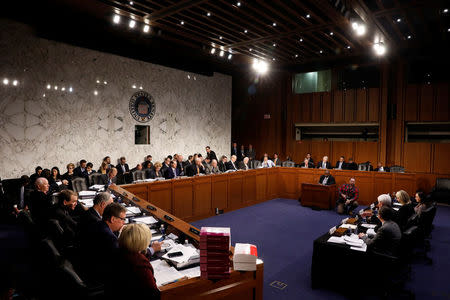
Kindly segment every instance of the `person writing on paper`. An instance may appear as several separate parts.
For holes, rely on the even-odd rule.
[[[153,268],[145,254],[152,237],[150,229],[144,224],[132,224],[124,226],[118,240],[119,248],[117,257],[114,258],[114,274],[123,274],[119,284],[124,288],[117,288],[117,280],[109,280],[105,287],[106,298],[110,297],[116,299],[160,299],[160,293],[157,287]]]
[[[393,216],[393,210],[386,206],[383,206],[379,211],[378,217],[382,224],[373,238],[369,238],[366,234],[362,233],[359,234],[359,237],[364,240],[368,247],[372,250],[387,255],[396,256],[398,249],[400,245],[401,236],[401,232],[399,226],[392,220]]]
[[[358,206],[358,202],[357,201],[359,198],[359,190],[355,185],[355,179],[351,177],[348,184],[343,184],[339,189],[339,198],[337,202],[337,212],[340,214],[346,213],[347,214],[352,214],[354,209]]]

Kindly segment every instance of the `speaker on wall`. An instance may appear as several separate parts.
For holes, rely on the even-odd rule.
[[[295,128],[295,140],[297,141],[301,140],[301,129],[299,128]]]

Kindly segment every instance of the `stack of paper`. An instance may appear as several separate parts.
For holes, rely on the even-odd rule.
[[[166,254],[161,257],[169,261],[173,264],[174,264],[176,268],[181,268],[185,267],[189,265],[196,264],[200,262],[200,256],[197,249],[179,244],[175,244]],[[170,253],[175,253],[176,252],[182,252],[182,256],[170,257],[169,256]]]
[[[158,223],[158,219],[157,221],[153,216],[146,216],[144,217],[139,217],[132,219],[137,223],[142,223],[148,225],[150,225]]]
[[[131,207],[126,207],[126,217],[130,217],[136,215],[136,214],[140,214],[141,212],[140,208],[135,206],[129,206]]]
[[[353,234],[350,236],[344,236],[345,243],[350,246],[351,246],[350,249],[360,251],[366,252],[367,248],[367,246],[364,242],[363,240],[359,239],[359,237],[357,235]]]
[[[185,275],[179,272],[173,267],[170,266],[166,261],[162,260],[156,260],[151,262],[152,268],[153,266],[155,280],[158,287],[170,283],[180,280],[180,279],[185,277]]]
[[[97,185],[93,185],[89,187],[90,190],[99,191],[104,191],[104,187],[106,186],[99,184],[95,184]]]
[[[344,236],[339,237],[333,236],[332,236],[326,241],[328,242],[340,244],[345,244]]]
[[[96,195],[96,191],[80,191],[78,194],[79,198],[82,199],[91,199],[95,197]]]
[[[369,228],[373,229],[377,226],[374,224],[368,224],[364,223],[366,224],[361,224],[361,226],[369,229]]]
[[[202,227],[200,234],[200,263],[201,277],[209,279],[218,279],[229,278],[230,274],[230,268],[229,251],[231,239],[230,228],[218,227]]]
[[[251,244],[236,243],[234,251],[233,262],[233,266],[234,270],[243,271],[255,271],[256,269],[257,251],[257,247]]]
[[[94,205],[93,203],[93,199],[80,199],[79,202],[83,204],[85,206],[89,208],[93,206]]]
[[[357,228],[357,225],[347,224],[343,224],[339,227],[342,228],[351,229],[353,230]]]

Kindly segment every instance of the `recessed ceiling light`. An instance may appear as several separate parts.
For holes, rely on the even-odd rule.
[[[239,8],[241,6],[241,2],[238,1],[236,4]]]
[[[96,83],[100,83],[100,80],[96,80]]]
[[[252,52],[252,48],[250,48],[249,51]]]
[[[181,21],[180,24],[183,25],[184,25],[184,21]]]
[[[222,49],[219,54],[221,58],[222,57],[224,56],[224,52]]]
[[[245,28],[244,33],[248,33],[248,30],[246,29]]]
[[[130,20],[129,25],[130,28],[134,28],[136,24],[136,21],[134,20]]]
[[[358,36],[361,36],[365,34],[366,33],[366,29],[365,25],[361,24],[360,26],[359,24],[356,30]]]
[[[208,11],[206,15],[209,17],[211,16],[211,13],[209,12]]]
[[[135,89],[136,89],[136,85],[132,85],[132,88]]]
[[[276,47],[276,43],[273,43],[273,47]]]
[[[298,56],[298,54],[295,54],[296,59]]]
[[[413,36],[409,35],[408,34],[407,39],[411,39],[412,37]]]
[[[114,23],[117,24],[120,22],[120,16],[116,14],[115,13],[113,20]]]
[[[352,47],[348,46],[347,45],[347,49],[350,49]]]
[[[322,54],[323,52],[323,50],[321,50],[318,52]]]
[[[274,61],[277,59],[273,58],[271,59]]]
[[[64,91],[65,91],[65,87],[62,87],[61,90]]]
[[[98,95],[98,91],[96,90],[94,90],[94,95],[97,96]]]
[[[232,54],[229,54],[228,56],[228,60],[231,60],[232,56]]]
[[[401,22],[401,18],[397,18],[396,21],[398,23],[400,23]]]
[[[308,15],[307,13],[306,18],[310,18],[311,17],[309,13]]]
[[[375,51],[376,54],[380,56],[385,54],[386,50],[386,47],[383,42],[377,42],[379,43],[375,43],[373,47]]]
[[[278,25],[274,22],[273,22],[272,26],[274,26],[274,27]]]
[[[144,25],[143,30],[143,32],[148,33],[150,28],[150,26],[148,25]]]
[[[224,38],[221,36],[219,36],[219,39],[222,40]]]
[[[46,97],[46,94],[44,92],[43,97]]]
[[[142,90],[144,88],[141,86],[138,88]]]
[[[190,79],[191,78],[190,75],[187,75],[187,78]]]
[[[450,28],[449,27],[447,31],[450,32]]]
[[[105,84],[103,85],[107,85],[107,81],[102,82]]]
[[[303,39],[301,37],[299,41],[302,42],[303,42]]]
[[[54,89],[57,90],[58,90],[58,86],[54,86]]]
[[[330,32],[330,35],[333,36],[335,34],[332,32]]]
[[[448,13],[449,10],[447,8],[443,10],[443,13]]]
[[[71,86],[69,89],[69,92],[73,92],[73,88]]]
[[[132,1],[130,1],[129,4],[132,5],[135,3]]]
[[[211,48],[211,49],[210,53],[213,54],[215,53],[216,49],[215,48]]]
[[[3,81],[3,84],[8,85],[9,83],[9,81],[6,77]]]
[[[49,83],[47,86],[47,89],[51,89],[51,85]]]

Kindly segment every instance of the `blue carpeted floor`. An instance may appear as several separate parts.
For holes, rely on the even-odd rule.
[[[312,290],[310,286],[310,276],[313,240],[324,233],[331,227],[337,224],[343,217],[338,215],[333,211],[317,211],[300,206],[297,200],[283,199],[275,199],[263,203],[191,223],[197,227],[208,226],[216,226],[231,227],[232,244],[239,242],[257,244],[259,257],[264,260],[264,299],[335,299],[345,299],[344,296],[332,291],[324,290]],[[450,208],[439,205],[435,222],[435,228],[433,232],[432,247],[430,254],[434,261],[433,265],[426,265],[422,262],[413,263],[413,277],[408,286],[416,295],[416,299],[450,299],[450,280],[448,274],[450,269]],[[271,285],[275,280],[287,285],[283,290]]]

